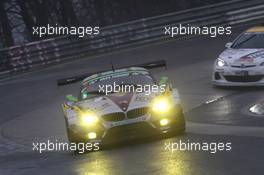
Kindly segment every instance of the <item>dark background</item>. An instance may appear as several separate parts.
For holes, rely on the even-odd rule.
[[[86,0],[0,0],[0,48],[7,47],[32,41],[40,40],[40,38],[32,35],[32,26],[46,26],[48,23],[52,25],[57,24],[63,26],[105,26],[122,23],[133,20],[182,10],[205,5],[222,2],[228,0],[143,0]]]

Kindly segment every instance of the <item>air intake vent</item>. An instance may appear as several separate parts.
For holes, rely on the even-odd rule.
[[[121,121],[125,119],[125,113],[120,112],[116,112],[116,113],[107,114],[102,116],[102,118],[106,121],[111,121],[112,122],[117,121]]]
[[[136,118],[144,115],[148,113],[148,108],[146,107],[142,108],[138,108],[131,110],[127,112],[127,118],[132,119],[132,118]]]
[[[255,82],[259,81],[264,77],[261,75],[256,75],[252,76],[224,76],[225,79],[230,82]]]

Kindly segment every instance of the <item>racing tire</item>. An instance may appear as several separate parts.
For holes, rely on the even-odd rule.
[[[66,132],[68,140],[70,143],[78,143],[83,141],[77,137],[69,128],[69,125],[67,120],[65,116],[64,116],[66,127]]]
[[[171,131],[170,132],[171,134],[176,135],[183,135],[185,133],[186,127],[185,117],[182,111],[181,111],[180,115],[178,116],[177,123],[179,124],[175,124],[175,128]]]

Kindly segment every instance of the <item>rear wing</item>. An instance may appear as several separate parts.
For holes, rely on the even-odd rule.
[[[57,81],[57,85],[60,86],[75,83],[81,81],[87,77],[92,75],[95,74],[104,72],[117,69],[120,69],[132,67],[141,67],[147,69],[152,69],[162,67],[166,67],[167,69],[167,64],[165,60],[159,60],[157,61],[144,63],[140,64],[130,65],[129,66],[114,68],[112,65],[112,69],[104,70],[97,72],[87,73],[79,75],[66,78],[58,79]]]

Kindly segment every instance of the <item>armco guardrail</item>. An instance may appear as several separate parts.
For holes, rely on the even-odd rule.
[[[226,2],[215,4],[174,13],[167,14],[155,17],[147,18],[134,21],[118,25],[106,27],[100,30],[100,35],[91,37],[81,38],[71,36],[67,36],[30,43],[23,45],[7,48],[0,51],[0,77],[5,77],[14,74],[42,67],[83,58],[92,55],[103,53],[117,49],[148,43],[163,39],[168,39],[169,35],[164,35],[164,27],[169,25],[171,26],[175,26],[179,24],[190,24],[198,26],[211,25],[231,25],[264,18],[264,0],[234,0]]]

